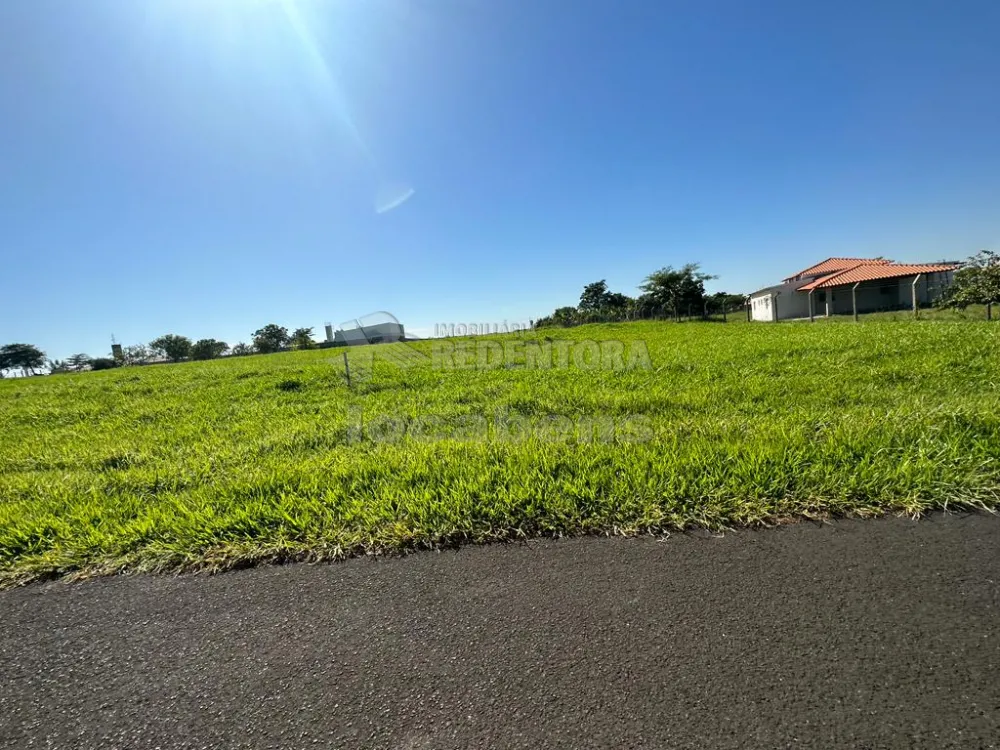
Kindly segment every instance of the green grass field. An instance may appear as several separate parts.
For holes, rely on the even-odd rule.
[[[624,370],[573,366],[539,369],[517,359],[490,369],[444,369],[436,356],[401,367],[385,361],[367,365],[363,349],[351,349],[355,382],[347,387],[340,350],[323,350],[48,377],[0,381],[0,586],[51,576],[228,568],[263,560],[316,559],[527,536],[661,531],[698,525],[714,529],[828,514],[917,513],[931,508],[996,507],[1000,501],[1000,325],[981,322],[869,322],[858,325],[767,325],[647,322],[538,332],[499,340],[589,339],[645,346],[650,366]],[[416,348],[430,355],[434,343],[422,342]],[[386,354],[403,347],[373,347]]]

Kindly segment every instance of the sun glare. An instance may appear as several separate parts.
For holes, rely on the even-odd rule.
[[[387,178],[368,140],[357,125],[349,89],[345,87],[341,70],[346,59],[355,64],[360,57],[375,55],[374,47],[355,41],[360,37],[355,26],[370,23],[372,14],[386,10],[387,4],[364,4],[359,0],[179,0],[148,0],[147,25],[156,37],[170,37],[161,46],[175,55],[196,55],[199,59],[209,58],[210,72],[224,81],[259,75],[281,80],[277,90],[308,103],[309,116],[317,123],[330,122],[324,137],[338,139],[361,157],[376,192],[374,203],[377,213],[386,213],[408,201],[415,191],[407,182]],[[350,84],[355,91],[365,82],[355,77]]]

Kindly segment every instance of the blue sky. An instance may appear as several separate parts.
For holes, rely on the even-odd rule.
[[[3,0],[0,5],[0,228],[4,297],[0,342],[26,341],[59,358],[78,351],[105,355],[112,335],[129,345],[169,332],[243,342],[263,323],[316,327],[385,308],[414,331],[428,333],[436,323],[523,321],[576,301],[583,284],[600,278],[628,294],[654,268],[694,261],[721,277],[712,288],[748,292],[831,255],[882,255],[904,261],[962,258],[984,247],[1000,247],[1000,57],[996,53],[1000,6],[995,0],[867,0],[863,2],[603,0]],[[410,193],[410,198],[390,211],[376,211]]]

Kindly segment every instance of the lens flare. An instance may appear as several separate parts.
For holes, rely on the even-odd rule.
[[[332,70],[315,37],[302,15],[295,0],[280,0],[280,5],[307,57],[313,72],[321,83],[328,100],[333,106],[339,120],[369,162],[374,166],[375,160],[369,148],[362,138],[352,118],[343,93],[337,82]]]
[[[415,193],[415,189],[408,184],[386,183],[379,177],[380,169],[372,151],[362,137],[352,117],[345,98],[330,64],[323,52],[315,36],[302,14],[295,0],[279,0],[280,5],[309,62],[310,67],[320,82],[325,95],[333,107],[337,117],[369,165],[376,178],[376,183],[383,183],[376,194],[374,207],[377,214],[384,214],[400,206],[411,198]]]
[[[380,190],[375,202],[375,211],[379,214],[384,214],[400,206],[409,200],[416,193],[415,189],[410,186],[402,185],[399,186],[387,187]]]

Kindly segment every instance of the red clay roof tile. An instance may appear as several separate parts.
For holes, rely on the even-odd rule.
[[[786,282],[804,276],[815,276],[829,274],[842,271],[856,266],[861,264],[878,265],[887,265],[892,263],[892,261],[884,259],[848,258],[828,258],[827,260],[805,269],[785,279]]]
[[[952,271],[959,267],[954,264],[892,264],[874,265],[867,263],[861,263],[852,267],[824,276],[802,286],[797,290],[807,292],[814,289],[850,285],[860,282],[911,276],[919,274]]]

